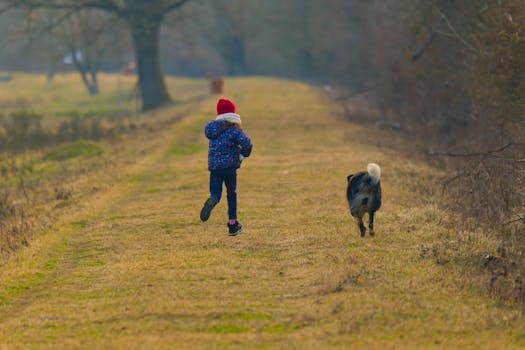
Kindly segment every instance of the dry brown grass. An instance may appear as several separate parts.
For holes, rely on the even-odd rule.
[[[226,81],[226,93],[238,104],[246,132],[253,138],[254,152],[239,171],[239,215],[246,229],[236,238],[227,237],[225,202],[220,203],[207,223],[199,223],[198,212],[207,194],[206,141],[202,133],[204,124],[213,114],[215,98],[193,103],[191,111],[175,125],[143,141],[144,152],[135,154],[135,163],[122,167],[102,191],[83,199],[57,222],[54,229],[1,268],[0,303],[0,343],[8,348],[184,348],[231,349],[410,348],[522,348],[525,344],[525,329],[521,312],[495,303],[463,277],[461,262],[455,256],[457,234],[433,199],[428,185],[440,172],[382,146],[377,137],[389,137],[389,133],[338,121],[331,103],[315,88],[302,84],[271,79],[250,78]],[[364,168],[370,160],[382,165],[384,206],[377,214],[377,237],[360,239],[347,209],[344,197],[347,174]],[[466,232],[460,235],[474,249],[489,249],[494,243]],[[421,247],[437,247],[451,259],[436,260]],[[159,113],[172,114],[172,108]]]
[[[56,77],[50,84],[37,75],[17,74],[13,80],[0,85],[0,104],[4,104],[5,116],[0,115],[0,264],[20,247],[27,246],[35,235],[44,232],[51,222],[66,208],[82,201],[87,196],[107,187],[107,182],[115,178],[123,166],[134,162],[138,154],[146,152],[151,145],[150,139],[156,138],[159,132],[180,118],[195,100],[201,99],[206,83],[176,79],[177,88],[173,92],[177,95],[176,104],[167,114],[157,112],[139,115],[133,100],[133,79],[117,75],[101,75],[106,90],[98,97],[90,97],[78,88],[78,77],[71,74]],[[24,88],[31,105],[21,103],[19,95]],[[67,91],[67,99],[56,100]],[[39,98],[31,98],[32,94],[37,94]]]

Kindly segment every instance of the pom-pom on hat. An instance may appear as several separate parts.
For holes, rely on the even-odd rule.
[[[218,99],[216,107],[217,115],[219,115],[227,113],[235,113],[236,111],[236,107],[234,103],[230,100],[225,98],[222,98]]]

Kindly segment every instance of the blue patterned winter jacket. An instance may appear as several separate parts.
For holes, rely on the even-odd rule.
[[[239,155],[247,157],[251,154],[252,146],[250,139],[245,135],[243,131],[238,125],[215,120],[208,123],[205,127],[205,134],[209,141],[208,164],[209,170],[213,170],[231,168],[239,168],[241,163]]]

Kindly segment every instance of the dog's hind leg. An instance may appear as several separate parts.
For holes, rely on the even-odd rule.
[[[362,219],[362,216],[359,216],[357,219],[358,226],[360,231],[360,237],[364,237],[366,232],[366,229]]]
[[[370,211],[369,214],[369,232],[370,236],[374,236],[375,232],[374,231],[373,225],[374,217],[375,212],[374,211]]]

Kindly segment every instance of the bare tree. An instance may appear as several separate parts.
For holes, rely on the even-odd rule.
[[[31,36],[30,41],[37,42],[43,41],[48,69],[48,79],[52,78],[55,63],[63,58],[66,64],[72,65],[79,73],[90,95],[97,95],[99,91],[97,75],[102,66],[107,65],[119,55],[129,43],[124,32],[125,27],[121,21],[113,15],[99,11],[80,11],[72,13],[63,11],[47,11],[30,13],[30,24],[26,27]]]
[[[80,11],[73,14],[55,31],[55,35],[63,45],[67,53],[67,56],[80,74],[83,82],[91,95],[98,95],[99,89],[97,75],[103,64],[108,60],[110,55],[117,55],[119,50],[125,45],[125,39],[123,39],[122,27],[115,20],[114,16],[94,11]]]
[[[12,7],[21,7],[34,10],[43,9],[65,10],[72,13],[84,10],[101,10],[110,12],[115,14],[126,22],[130,30],[136,57],[142,101],[144,110],[156,108],[170,101],[170,97],[165,84],[164,77],[160,66],[159,53],[159,44],[160,28],[165,15],[170,12],[178,9],[190,0],[0,0],[6,9]]]

